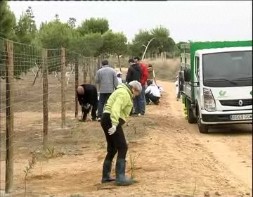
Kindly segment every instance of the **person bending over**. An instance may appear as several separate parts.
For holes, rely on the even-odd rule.
[[[153,103],[157,105],[159,104],[159,100],[161,96],[160,90],[159,89],[156,84],[155,84],[150,80],[148,80],[147,84],[148,86],[145,91],[145,93],[146,103],[148,104],[152,101]]]
[[[98,102],[98,98],[96,86],[91,84],[83,84],[79,86],[78,87],[76,91],[78,100],[82,110],[82,121],[86,121],[88,115],[91,109],[91,113],[92,119],[94,122],[96,119],[96,114]]]

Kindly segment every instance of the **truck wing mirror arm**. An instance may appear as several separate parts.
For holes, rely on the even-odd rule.
[[[192,83],[193,87],[199,87],[200,85],[200,83],[198,82],[194,82]]]

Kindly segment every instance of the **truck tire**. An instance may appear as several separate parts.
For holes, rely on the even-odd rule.
[[[197,117],[197,121],[198,127],[200,133],[207,134],[208,132],[208,125],[202,124],[201,121],[199,113],[198,113]]]
[[[191,110],[191,105],[189,100],[187,98],[186,103],[187,117],[188,123],[192,124],[197,122],[197,120],[194,115],[192,108]]]

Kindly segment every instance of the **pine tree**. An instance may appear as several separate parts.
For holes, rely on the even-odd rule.
[[[0,37],[4,38],[13,39],[14,37],[14,29],[16,21],[15,15],[11,12],[6,0],[2,0],[1,2],[0,0]]]

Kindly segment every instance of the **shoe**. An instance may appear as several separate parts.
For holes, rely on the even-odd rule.
[[[100,122],[101,122],[101,118],[97,118],[97,121]]]
[[[116,166],[116,182],[115,180],[116,185],[121,186],[126,186],[131,185],[136,182],[133,179],[129,178],[128,179],[125,175],[125,167],[126,169],[125,159],[117,159]]]
[[[102,177],[101,183],[105,183],[115,181],[115,179],[110,177],[112,165],[112,161],[108,160],[104,160],[103,166]]]
[[[96,121],[97,119],[96,118],[92,118],[92,121]]]

